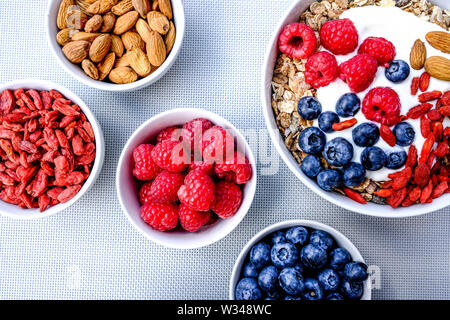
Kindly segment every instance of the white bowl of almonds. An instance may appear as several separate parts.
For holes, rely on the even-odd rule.
[[[47,35],[49,44],[57,60],[66,71],[78,80],[91,87],[109,91],[132,91],[140,89],[152,84],[162,77],[173,65],[179,53],[183,41],[185,25],[184,9],[181,0],[50,0],[47,15]]]

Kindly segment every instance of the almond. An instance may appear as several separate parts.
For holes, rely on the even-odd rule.
[[[136,24],[136,30],[144,42],[148,43],[150,39],[152,29],[150,27],[146,21],[142,19],[139,19]]]
[[[109,75],[109,79],[114,83],[119,84],[124,84],[133,82],[137,80],[138,78],[137,74],[129,67],[121,67],[111,70],[111,71]]]
[[[130,66],[130,61],[129,57],[130,55],[130,51],[127,51],[123,56],[115,60],[114,68],[122,67],[126,67]]]
[[[148,23],[151,29],[163,35],[164,35],[168,32],[169,28],[169,21],[165,15],[160,12],[156,11],[152,11],[148,13],[147,17]]]
[[[102,27],[103,23],[103,19],[101,15],[94,15],[88,20],[85,26],[85,31],[90,33],[95,32],[96,32]]]
[[[410,63],[412,68],[416,70],[419,70],[423,68],[426,58],[427,54],[425,44],[419,39],[417,39],[414,44],[411,50],[410,55]]]
[[[81,41],[76,41],[70,42],[64,46],[62,50],[67,59],[73,63],[80,63],[88,56],[89,52],[90,43],[87,41],[79,40]]]
[[[176,32],[174,23],[171,20],[169,30],[165,37],[165,41],[167,56],[172,49],[175,41],[176,36]]]
[[[426,39],[432,47],[439,50],[444,53],[450,53],[450,33],[442,31],[435,31],[431,32],[426,33]]]
[[[111,35],[111,51],[115,53],[117,57],[121,57],[123,55],[124,51],[124,46],[122,41],[120,37],[116,35]]]
[[[122,35],[122,41],[126,49],[126,50],[130,50],[135,47],[142,49],[140,50],[145,50],[145,43],[142,39],[140,35],[136,32],[128,31]]]
[[[160,10],[167,18],[171,20],[173,17],[172,7],[171,4],[171,0],[158,0],[158,5]]]
[[[90,5],[97,0],[76,0],[76,4],[81,10],[82,11],[86,14],[88,14],[87,10]]]
[[[98,14],[102,14],[106,13],[111,10],[111,8],[117,4],[119,0],[98,0],[93,3],[87,8],[87,13],[93,15]]]
[[[111,47],[111,36],[108,34],[103,34],[99,36],[93,41],[89,51],[89,55],[90,59],[94,62],[100,62],[106,55],[109,51]]]
[[[62,0],[60,5],[57,17],[57,27],[60,29],[64,29],[67,27],[68,9],[75,4],[74,0]]]
[[[446,81],[450,81],[450,60],[443,57],[437,56],[432,56],[427,59],[425,63],[425,69],[429,75],[430,74],[433,77],[437,79]]]
[[[131,67],[139,76],[144,77],[148,76],[151,72],[152,68],[147,56],[146,55],[141,49],[137,48],[133,48],[129,53],[129,62]]]
[[[99,75],[98,74],[98,70],[94,64],[89,59],[85,59],[84,61],[83,59],[81,66],[85,73],[90,77],[95,80],[98,80]]]
[[[91,33],[83,32],[79,31],[81,32],[77,32],[72,35],[72,40],[75,41],[83,40],[91,42],[101,34],[99,33]]]
[[[132,10],[133,10],[132,0],[121,0],[119,3],[111,8],[111,12],[118,16],[120,16]]]
[[[104,60],[97,65],[97,66],[99,73],[99,80],[103,80],[108,76],[112,69],[114,65],[116,57],[115,58],[115,53],[112,52],[107,55],[106,56]]]
[[[151,8],[150,3],[148,0],[132,0],[132,3],[135,10],[139,13],[141,17],[145,19],[147,17],[147,13],[149,12]]]
[[[57,34],[56,38],[58,43],[62,46],[63,46],[70,42],[71,40],[71,35],[74,30],[67,28],[64,29],[59,31]]]
[[[152,65],[157,67],[159,66],[165,61],[166,57],[166,49],[164,41],[159,33],[152,31],[150,37],[149,42],[148,42],[146,47],[147,49],[147,53],[149,60]]]
[[[135,11],[131,11],[117,18],[113,32],[116,34],[120,35],[131,29],[136,23],[139,17],[139,13]]]
[[[74,5],[68,8],[67,15],[67,27],[73,29],[78,30],[82,30],[85,26],[88,20],[88,18],[86,14],[80,10],[78,6]]]
[[[103,17],[103,25],[101,29],[100,28],[100,32],[105,33],[110,32],[113,28],[115,24],[116,20],[116,16],[111,12],[107,12]]]
[[[154,0],[152,4],[151,10],[155,11],[159,10],[159,4],[158,0]]]

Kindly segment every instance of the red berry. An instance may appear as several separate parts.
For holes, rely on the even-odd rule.
[[[363,41],[358,50],[358,54],[368,54],[375,58],[379,65],[384,65],[392,61],[396,55],[396,51],[394,45],[389,41],[384,38],[380,37],[369,37]]]
[[[342,80],[346,81],[348,85],[352,92],[357,93],[366,90],[374,80],[377,70],[378,64],[376,60],[371,56],[367,54],[357,54],[352,58],[345,62],[340,65],[340,69],[341,73],[340,76]]]
[[[179,209],[179,220],[181,225],[184,230],[191,232],[195,232],[199,230],[204,225],[209,222],[211,215],[210,211],[204,212],[200,212],[192,209],[184,204],[180,204]]]
[[[183,144],[177,141],[170,140],[166,140],[157,144],[151,152],[151,156],[153,160],[160,168],[168,170],[172,172],[180,172],[184,170],[189,162],[190,157],[184,149]]]
[[[317,39],[313,29],[305,24],[301,23],[294,23],[284,27],[279,37],[278,44],[280,51],[284,53],[291,58],[300,59],[305,59],[315,51],[317,47]]]
[[[147,181],[154,179],[161,171],[157,164],[153,160],[151,154],[154,146],[150,144],[142,144],[136,148],[133,152],[133,156],[135,164],[134,165],[133,174],[138,180]]]
[[[151,190],[152,182],[148,182],[144,184],[143,184],[139,191],[139,200],[142,205],[152,202],[154,199],[151,194]]]
[[[204,161],[192,161],[189,167],[188,171],[190,172],[195,170],[199,170],[210,176],[212,176],[213,175],[214,165],[215,164]]]
[[[195,210],[200,211],[208,211],[214,199],[214,191],[215,187],[211,177],[210,177],[201,171],[197,170],[189,173],[186,177],[183,184],[178,191],[178,195],[180,202],[186,205]]]
[[[142,219],[153,228],[160,231],[167,231],[172,229],[177,226],[178,218],[178,210],[175,204],[157,202],[154,202],[143,205],[140,210]]]
[[[242,198],[242,192],[239,186],[231,182],[225,181],[221,181],[216,184],[215,191],[215,200],[211,208],[220,218],[225,219],[229,218],[235,215],[239,208],[241,204]]]
[[[178,200],[177,192],[183,183],[184,179],[184,175],[179,173],[174,173],[167,171],[163,171],[156,177],[151,186],[151,195],[155,200],[163,202],[174,202]]]
[[[362,105],[362,111],[366,118],[373,121],[389,126],[393,126],[400,121],[400,111],[401,107],[400,100],[398,95],[393,89],[386,87],[377,87],[370,90],[364,98]]]
[[[201,150],[202,139],[204,132],[213,127],[212,122],[206,119],[202,118],[198,118],[187,122],[183,126],[183,141],[189,141],[192,152],[193,151]]]
[[[353,52],[356,48],[358,44],[358,33],[352,21],[348,19],[338,19],[325,22],[322,27],[320,31],[320,40],[323,47],[337,55],[344,55]]]
[[[203,156],[204,160],[208,162],[221,161],[229,155],[233,153],[234,149],[234,139],[228,131],[219,126],[214,126],[206,131],[203,136],[202,149],[203,147]]]
[[[166,140],[171,140],[178,141],[180,140],[178,136],[177,138],[177,133],[180,134],[179,132],[176,132],[176,130],[180,130],[181,132],[181,129],[175,126],[174,126],[163,129],[162,132],[161,130],[157,137],[157,143],[159,143]]]
[[[225,161],[221,163],[217,163],[214,169],[218,177],[231,181],[237,184],[243,184],[247,182],[251,179],[252,175],[252,168],[250,164],[248,159],[242,154],[240,152],[236,151],[233,157],[228,157]]]
[[[326,86],[332,82],[337,78],[338,74],[338,65],[335,57],[331,54],[325,51],[321,51],[323,52],[318,52],[310,56],[307,61],[305,67],[305,81],[309,84],[316,88]]]

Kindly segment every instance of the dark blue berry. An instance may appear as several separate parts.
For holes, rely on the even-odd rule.
[[[269,301],[273,301],[278,300],[276,298],[269,296],[268,296],[264,298],[264,300]]]
[[[268,266],[261,270],[261,271],[258,277],[258,281],[259,287],[269,295],[271,296],[275,296],[277,291],[278,285],[278,280],[279,272],[277,268],[273,266]]]
[[[320,269],[326,265],[327,261],[327,251],[317,246],[312,244],[307,244],[309,245],[304,246],[302,250],[301,249],[300,257],[301,261],[305,267],[314,270]]]
[[[286,233],[286,239],[292,243],[301,246],[303,246],[306,242],[308,238],[309,233],[307,229],[301,226],[296,226],[298,227],[293,227],[287,230]]]
[[[296,263],[293,267],[295,269],[300,273],[303,274],[305,270],[305,269],[301,262]]]
[[[307,96],[302,98],[301,98],[298,103],[298,107],[297,109],[299,114],[303,119],[308,120],[313,120],[318,118],[322,111],[322,107],[319,101],[315,98],[311,96]]]
[[[329,258],[330,260],[329,264],[332,269],[337,270],[342,270],[345,266],[345,265],[351,261],[351,257],[349,253],[346,249],[342,248],[336,248],[329,254]]]
[[[407,153],[404,151],[394,151],[396,152],[392,152],[387,155],[387,161],[385,166],[390,169],[398,169],[402,167],[406,162],[407,158]]]
[[[406,62],[402,60],[393,60],[385,70],[385,75],[387,79],[394,83],[398,83],[403,81],[409,76],[410,72],[410,68],[407,62]]]
[[[339,287],[340,283],[340,279],[338,274],[337,273],[337,272],[332,269],[323,269],[318,275],[318,280],[320,284],[325,291],[331,291],[329,292],[336,291]]]
[[[296,247],[292,243],[288,242],[274,244],[271,250],[271,258],[273,265],[280,269],[293,266],[298,259],[298,252]]]
[[[367,267],[368,266],[363,263],[359,262],[351,262],[347,264],[346,264],[344,268],[344,276],[347,280],[352,281],[363,281],[367,279],[368,278]]]
[[[282,242],[286,242],[285,232],[284,232],[280,230],[275,232],[274,232],[271,237],[271,239],[270,241],[272,245]]]
[[[351,187],[354,186],[359,186],[365,179],[366,175],[366,171],[360,163],[352,162],[344,168],[343,173],[343,181],[344,185]]]
[[[301,165],[301,169],[305,175],[312,179],[316,177],[322,170],[322,165],[320,160],[317,156],[313,155],[307,155],[303,160]]]
[[[239,281],[239,282],[236,287],[235,294],[236,299],[239,300],[258,300],[262,299],[262,293],[259,287],[255,278],[244,278]]]
[[[334,292],[332,293],[331,293],[324,299],[329,300],[340,300],[338,301],[344,300],[344,299],[341,294],[337,293],[338,292]]]
[[[353,148],[352,144],[345,139],[340,137],[337,137],[326,143],[323,154],[328,163],[334,166],[338,167],[347,165],[353,157]]]
[[[320,129],[316,127],[308,127],[301,132],[298,139],[298,143],[303,152],[310,154],[316,154],[321,152],[324,148],[326,141],[326,137],[324,133]]]
[[[330,250],[333,246],[334,244],[334,240],[332,236],[327,232],[320,230],[316,230],[311,233],[309,240],[309,243],[321,248],[325,250],[326,251]]]
[[[352,137],[356,145],[361,147],[365,147],[372,146],[378,141],[380,136],[380,132],[378,126],[370,122],[366,122],[359,125],[352,130]]]
[[[340,290],[341,292],[344,296],[345,297],[349,299],[354,300],[360,299],[363,294],[363,284],[360,282],[351,282],[347,280],[343,280],[341,286]]]
[[[365,148],[361,154],[360,160],[365,169],[372,171],[375,171],[380,169],[385,166],[385,165],[387,161],[387,157],[384,151],[380,148],[375,146],[373,146]]]
[[[254,278],[258,277],[258,268],[257,268],[250,262],[246,262],[248,263],[245,263],[242,269],[242,276],[245,277],[254,277]]]
[[[339,99],[336,104],[336,110],[337,114],[341,117],[352,117],[358,112],[360,108],[361,102],[359,98],[356,94],[352,93],[347,93],[342,96]]]
[[[323,298],[323,290],[317,279],[307,278],[304,283],[305,285],[305,290],[302,295],[302,298],[306,300],[322,300]]]
[[[339,117],[335,112],[329,111],[324,111],[326,112],[321,113],[318,119],[318,124],[320,129],[325,132],[328,133],[335,131],[332,127],[333,124],[341,122]]]
[[[279,279],[279,284],[282,289],[289,295],[296,296],[300,295],[303,291],[305,289],[304,280],[302,276],[296,269],[289,267],[290,268],[285,268],[280,272]]]
[[[270,247],[267,243],[261,242],[257,244],[251,249],[250,256],[250,261],[256,268],[260,269],[269,264],[270,260]]]
[[[405,122],[401,122],[397,124],[396,124],[393,130],[393,132],[396,138],[396,144],[402,146],[408,146],[412,144],[414,140],[415,136],[415,132],[413,128],[409,123]]]
[[[340,186],[342,182],[342,175],[339,171],[331,169],[327,169],[320,172],[317,177],[317,183],[322,190],[330,191],[334,188]]]
[[[288,301],[291,300],[301,300],[301,297],[296,297],[287,295],[288,296],[286,296],[282,299]]]

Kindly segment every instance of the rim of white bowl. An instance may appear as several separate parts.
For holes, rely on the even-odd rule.
[[[64,55],[62,51],[62,47],[56,42],[56,33],[51,32],[51,24],[56,25],[56,15],[52,13],[52,9],[58,11],[59,4],[62,0],[50,0],[47,8],[46,21],[46,31],[47,41],[52,52],[61,67],[70,75],[87,86],[106,91],[125,92],[135,91],[151,85],[156,82],[166,74],[171,68],[178,57],[181,50],[184,39],[185,31],[185,14],[183,4],[181,0],[171,0],[174,18],[174,22],[176,29],[176,37],[175,42],[171,51],[162,65],[158,69],[148,76],[132,83],[126,84],[117,84],[95,80],[92,79],[84,73],[79,65],[71,63]]]
[[[231,233],[242,221],[246,216],[252,205],[256,191],[257,181],[257,169],[254,154],[247,141],[242,134],[230,121],[215,113],[199,108],[176,108],[158,114],[147,120],[138,127],[129,138],[123,148],[120,156],[116,171],[116,191],[123,213],[134,228],[140,232],[143,236],[152,241],[165,247],[177,249],[196,249],[204,247],[220,241]],[[253,173],[251,180],[247,183],[250,189],[244,193],[248,203],[245,208],[243,200],[241,206],[236,214],[237,216],[243,210],[245,210],[240,219],[235,219],[229,229],[222,232],[219,236],[211,238],[209,241],[192,245],[188,241],[182,242],[178,245],[171,243],[166,243],[159,239],[155,238],[148,233],[140,226],[135,223],[131,217],[131,213],[127,209],[122,197],[120,190],[120,182],[121,184],[120,174],[121,168],[125,159],[125,152],[134,141],[141,131],[151,124],[164,117],[177,114],[179,112],[186,112],[199,113],[206,118],[219,118],[222,123],[225,124],[227,130],[232,130],[235,135],[240,141],[244,142],[246,155],[252,167]],[[145,225],[146,229],[152,227]],[[216,220],[215,224],[221,222]]]
[[[22,209],[24,210],[23,214],[16,214],[0,209],[0,215],[11,218],[23,220],[30,220],[48,217],[65,210],[81,198],[84,194],[88,192],[95,183],[101,171],[104,162],[105,154],[105,143],[102,129],[98,121],[92,111],[87,106],[82,99],[78,97],[75,93],[64,87],[51,81],[34,79],[27,79],[23,80],[12,81],[4,84],[0,84],[0,92],[6,89],[13,90],[19,88],[24,88],[40,90],[48,90],[53,89],[57,90],[66,97],[78,105],[86,116],[92,126],[95,135],[96,151],[96,155],[92,169],[89,176],[76,196],[66,203],[53,206],[41,213],[38,209]],[[1,201],[12,208],[16,208],[18,206]]]
[[[267,100],[269,94],[266,88],[271,88],[270,84],[273,73],[273,68],[268,68],[273,64],[270,58],[274,46],[276,46],[278,37],[282,29],[286,24],[291,23],[290,16],[301,4],[306,8],[315,0],[298,0],[293,2],[283,14],[276,26],[267,46],[261,71],[261,96],[264,116],[267,128],[272,141],[281,157],[292,173],[304,184],[311,190],[323,198],[340,207],[356,213],[371,216],[387,218],[404,218],[422,215],[436,211],[445,208],[450,205],[450,194],[446,194],[435,200],[430,204],[418,204],[408,207],[399,207],[394,209],[387,205],[381,205],[369,202],[364,205],[354,201],[337,193],[324,191],[318,187],[316,183],[301,172],[300,166],[295,160],[292,155],[285,146],[278,128],[275,122],[271,104]]]
[[[354,261],[365,263],[365,261],[357,247],[343,234],[341,232],[330,226],[313,220],[288,220],[279,222],[266,227],[260,231],[249,240],[239,254],[232,269],[229,285],[229,300],[235,300],[235,288],[239,280],[242,267],[249,253],[252,246],[270,234],[276,231],[296,226],[302,226],[325,231],[332,235],[336,242],[342,247],[348,250]],[[371,290],[367,279],[364,283],[364,293],[360,300],[371,300]]]

